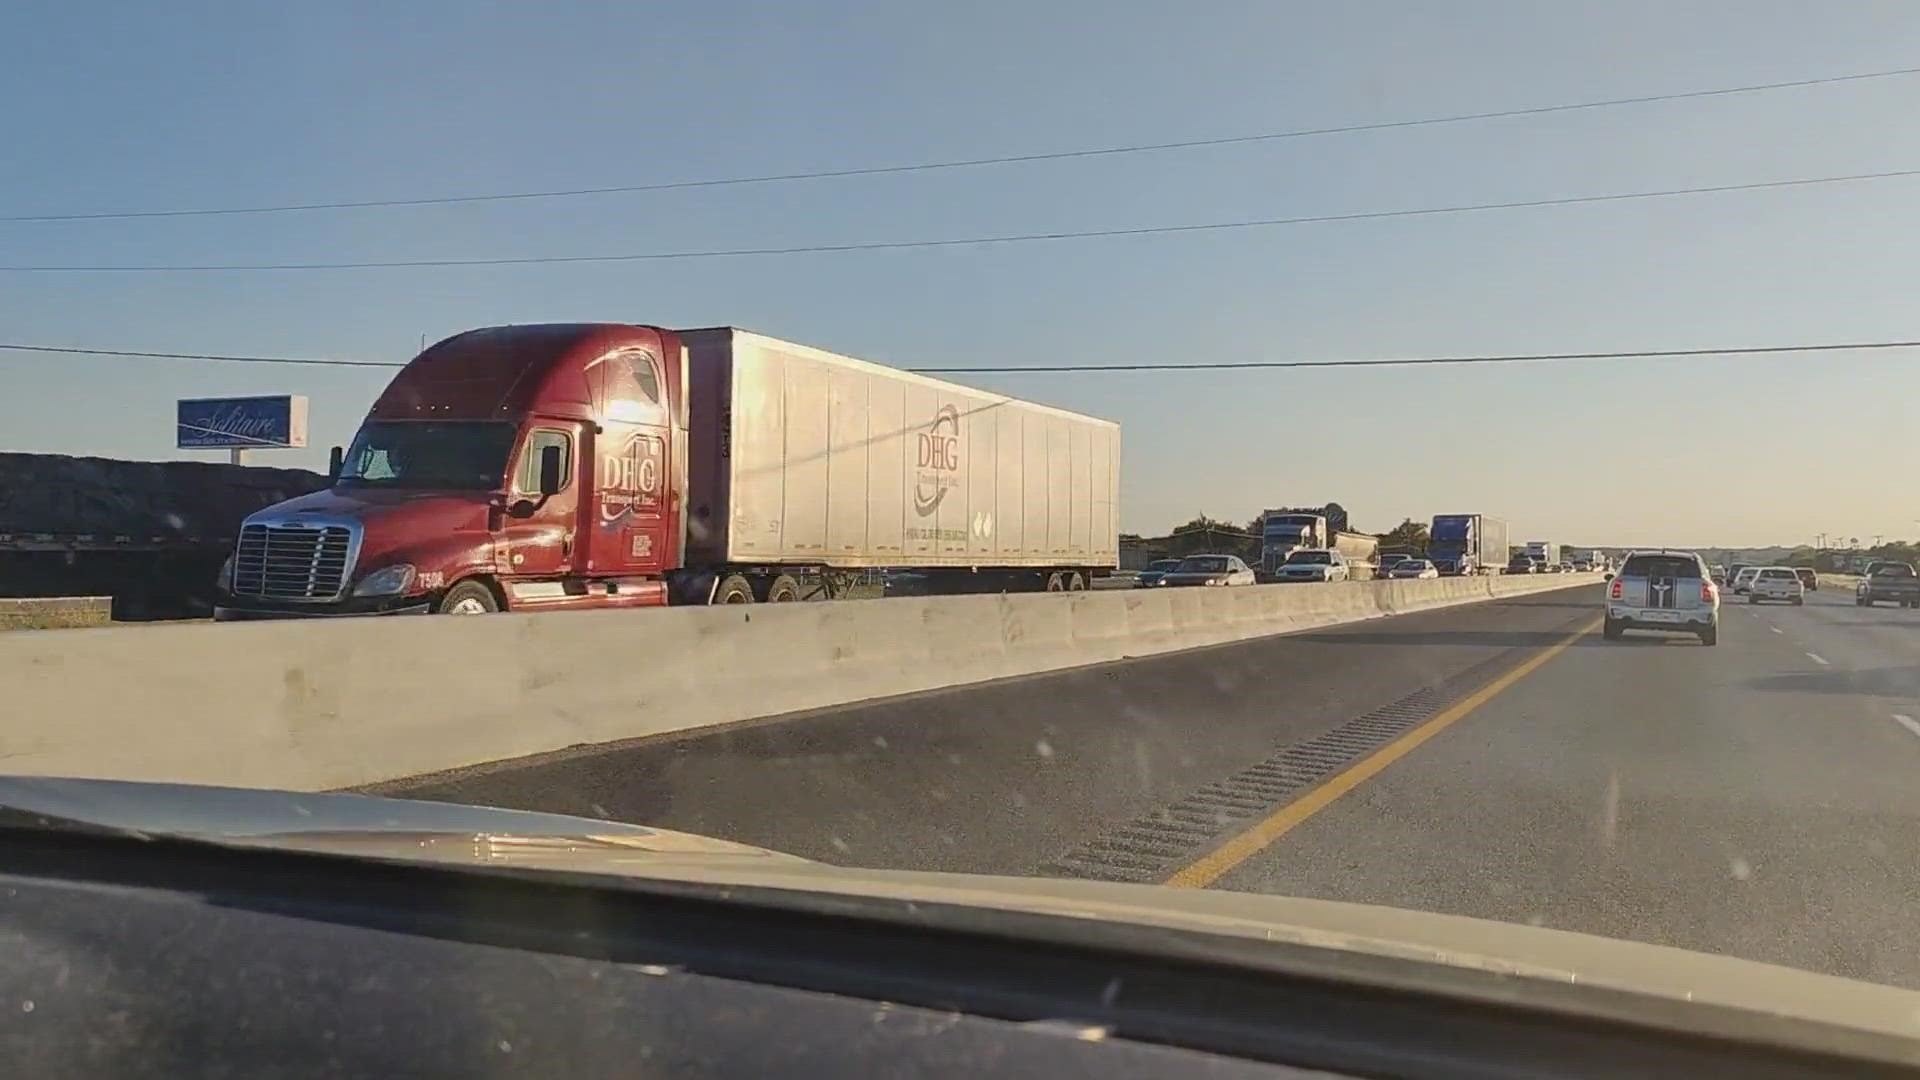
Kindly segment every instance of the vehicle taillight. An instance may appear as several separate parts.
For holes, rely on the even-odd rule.
[[[1701,591],[1700,598],[1703,603],[1712,603],[1715,598],[1715,594],[1714,587],[1711,581],[1703,580],[1701,584]]]
[[[1617,577],[1611,582],[1610,593],[1610,599],[1617,600],[1623,599],[1623,580]]]

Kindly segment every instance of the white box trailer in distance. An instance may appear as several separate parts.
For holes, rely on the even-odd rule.
[[[678,332],[688,351],[688,563],[716,566],[791,565],[840,569],[889,568],[967,571],[983,588],[1019,587],[980,572],[1015,569],[1046,588],[1052,570],[1085,577],[1118,567],[1117,511],[1120,452],[1118,424],[954,384],[724,326]]]

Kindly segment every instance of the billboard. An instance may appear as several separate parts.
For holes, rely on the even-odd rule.
[[[176,444],[178,449],[304,448],[308,445],[308,399],[302,395],[178,400],[176,411]]]

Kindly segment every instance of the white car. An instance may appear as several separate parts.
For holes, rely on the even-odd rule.
[[[1208,586],[1244,586],[1255,584],[1255,572],[1237,556],[1217,554],[1199,554],[1185,557],[1172,569],[1165,572],[1158,580],[1157,587]]]
[[[1351,577],[1350,567],[1343,553],[1329,549],[1295,549],[1274,573],[1275,580],[1283,582],[1315,582],[1348,581]]]
[[[1747,593],[1752,583],[1763,567],[1749,566],[1740,569],[1735,575],[1728,587],[1737,595]]]
[[[1720,598],[1705,564],[1694,551],[1659,549],[1629,553],[1608,583],[1603,635],[1606,640],[1620,640],[1627,630],[1696,634],[1703,645],[1716,646]]]
[[[1438,568],[1429,559],[1409,558],[1394,565],[1389,571],[1388,576],[1393,579],[1437,579],[1439,575]]]
[[[1797,605],[1804,604],[1804,584],[1792,568],[1780,566],[1753,568],[1755,576],[1751,580],[1747,593],[1748,603],[1755,604],[1765,601],[1782,601]]]

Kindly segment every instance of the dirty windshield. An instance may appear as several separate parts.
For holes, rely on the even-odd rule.
[[[1109,906],[1092,890],[1074,917],[1233,911],[1262,933],[1370,949],[1369,912],[1410,914],[1395,954],[1581,976],[1540,943],[1645,944],[1920,992],[1920,591],[1919,519],[1920,409],[1920,3],[1114,3],[234,4],[11,4],[0,16],[0,433],[0,771],[358,794],[612,821],[778,852],[833,870],[794,889],[901,871],[1014,880],[988,907],[1056,885],[1152,887]],[[566,850],[467,846],[530,873],[577,867]],[[1471,919],[1487,936],[1442,944],[1437,916]]]

